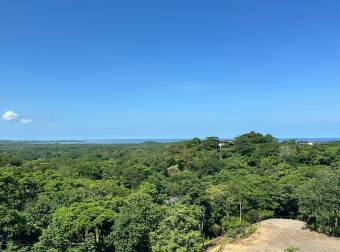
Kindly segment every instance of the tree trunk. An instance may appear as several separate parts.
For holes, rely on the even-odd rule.
[[[201,228],[202,243],[202,247],[203,249],[205,245],[204,242],[204,236],[203,232],[204,224],[205,210],[204,206],[203,209],[203,210],[201,222],[201,226],[200,230]]]
[[[100,237],[99,233],[99,229],[97,227],[95,230],[95,235],[96,243],[99,243],[99,235]]]
[[[240,200],[239,205],[239,220],[241,223],[242,219],[242,203]]]
[[[335,228],[337,228],[338,224],[338,218],[336,216],[335,221]]]

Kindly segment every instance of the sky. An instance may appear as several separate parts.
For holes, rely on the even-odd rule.
[[[340,1],[320,0],[290,0],[284,1],[270,0],[209,0],[173,0],[169,1],[149,0],[92,0],[60,0],[56,1],[34,0],[1,0],[0,8],[0,139],[17,140],[177,138],[216,136],[227,138],[254,130],[263,133],[270,133],[277,137],[340,137]]]

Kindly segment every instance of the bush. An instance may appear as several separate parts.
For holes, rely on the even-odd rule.
[[[263,220],[271,218],[274,216],[274,212],[269,210],[263,210],[259,212],[259,220]]]
[[[222,231],[222,227],[219,225],[215,223],[216,224],[214,224],[211,226],[209,231],[214,234],[215,237],[219,236],[220,234],[221,236]]]
[[[300,249],[292,245],[290,246],[283,251],[286,252],[298,252],[299,250]]]
[[[247,213],[246,218],[249,222],[253,223],[261,221],[267,219],[272,218],[274,216],[274,212],[269,210],[259,210],[251,209],[253,210],[249,210],[248,215]]]
[[[228,219],[226,218],[225,217],[222,221],[222,225],[224,231],[225,230],[227,236],[233,239],[240,238],[245,236],[249,234],[253,230],[252,225],[248,222],[244,220],[240,221],[239,218],[235,217],[230,217]]]

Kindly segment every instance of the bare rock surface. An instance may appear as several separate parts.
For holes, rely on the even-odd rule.
[[[305,228],[304,222],[290,219],[269,219],[259,223],[258,229],[249,237],[231,244],[226,245],[222,251],[225,252],[282,252],[286,248],[293,245],[298,248],[302,252],[340,252],[340,239],[326,236],[326,235],[311,231]]]

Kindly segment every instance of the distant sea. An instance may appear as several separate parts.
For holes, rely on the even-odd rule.
[[[148,142],[165,143],[179,142],[184,140],[186,139],[101,139],[97,140],[64,140],[44,141],[26,141],[28,142],[38,144],[140,144]]]
[[[165,143],[171,143],[183,141],[188,139],[100,139],[98,140],[64,140],[42,141],[14,141],[17,142],[23,142],[35,144],[140,144],[148,142]],[[300,142],[305,142],[324,143],[329,142],[340,141],[340,138],[278,138],[279,142],[282,142],[288,140],[294,140]],[[233,139],[222,138],[220,139],[223,140],[231,140]]]
[[[300,142],[307,142],[320,143],[324,143],[331,142],[340,141],[340,138],[279,138],[277,139],[281,142],[289,140],[294,140]]]

